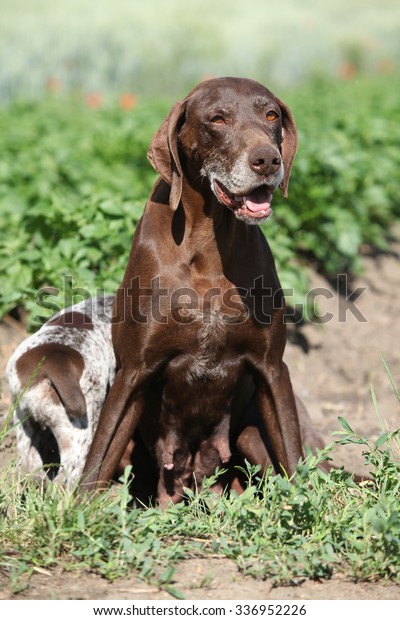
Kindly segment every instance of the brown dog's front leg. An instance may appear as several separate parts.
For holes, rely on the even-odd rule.
[[[90,450],[81,477],[80,486],[82,490],[105,488],[111,480],[138,423],[143,408],[141,399],[131,402],[133,387],[133,380],[120,370],[119,370],[103,407]]]
[[[143,404],[142,399],[138,399],[127,406],[124,416],[114,434],[106,455],[100,468],[98,479],[101,485],[104,481],[107,483],[112,479],[132,437],[136,428],[143,409]]]
[[[282,361],[278,368],[266,368],[264,379],[258,386],[258,401],[263,421],[273,453],[273,459],[290,475],[295,472],[298,461],[303,456],[299,422],[295,400],[288,370],[286,365]]]

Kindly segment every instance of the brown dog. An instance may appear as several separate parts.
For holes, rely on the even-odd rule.
[[[110,481],[135,431],[157,459],[160,475],[158,493],[160,503],[179,500],[183,486],[190,486],[197,468],[204,475],[230,460],[232,446],[241,450],[255,464],[260,458],[242,422],[255,401],[265,432],[264,446],[276,470],[292,473],[303,454],[298,414],[287,367],[282,360],[286,339],[283,296],[270,249],[258,225],[270,217],[272,194],[279,186],[286,197],[289,177],[297,146],[297,132],[291,112],[286,105],[258,82],[237,78],[218,78],[201,83],[183,101],[176,103],[154,137],[147,156],[161,177],[156,183],[136,231],[126,272],[117,296],[114,312],[113,339],[117,362],[117,374],[102,412],[83,474],[82,485],[100,488]]]

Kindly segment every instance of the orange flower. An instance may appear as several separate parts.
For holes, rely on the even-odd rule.
[[[136,107],[137,103],[137,98],[134,94],[130,93],[124,93],[120,98],[120,107],[125,110],[130,110]]]
[[[87,94],[85,100],[88,107],[93,109],[98,108],[102,106],[102,98],[100,94],[96,92],[92,92]]]
[[[378,63],[378,72],[384,75],[388,75],[394,72],[395,68],[395,64],[391,59],[387,58],[382,58]]]
[[[61,90],[62,88],[62,83],[60,79],[54,76],[52,76],[47,79],[46,87],[47,85],[47,90],[50,92],[57,92]]]
[[[344,80],[348,80],[352,79],[356,76],[357,72],[357,68],[355,64],[351,62],[346,61],[346,62],[341,63],[338,68],[338,74],[340,78]]]

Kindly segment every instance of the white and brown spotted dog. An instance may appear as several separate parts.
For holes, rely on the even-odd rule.
[[[86,300],[56,314],[35,333],[20,344],[9,360],[7,367],[7,374],[13,399],[18,400],[14,413],[17,447],[22,469],[39,476],[71,485],[80,477],[95,430],[102,406],[115,374],[115,360],[111,337],[111,319],[114,296],[110,295]]]

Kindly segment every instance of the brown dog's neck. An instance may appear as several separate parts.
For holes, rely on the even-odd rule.
[[[229,259],[235,245],[235,239],[240,238],[243,243],[250,232],[247,225],[239,221],[228,208],[220,204],[209,187],[205,179],[200,190],[188,182],[184,181],[180,206],[181,212],[176,214],[176,220],[180,220],[184,227],[184,236],[196,255],[204,252],[211,257],[215,251],[220,255],[222,263]]]
[[[182,186],[182,194],[180,202],[175,212],[165,208],[169,206],[169,196],[171,188],[163,179],[159,178],[155,184],[144,215],[153,209],[158,211],[158,219],[163,211],[165,218],[172,218],[172,234],[176,244],[180,245],[184,238],[196,239],[202,237],[206,239],[217,234],[220,229],[224,237],[238,233],[243,237],[248,226],[236,219],[233,213],[226,207],[220,204],[211,190],[207,180],[199,177],[197,183],[191,182],[184,178]]]
[[[242,286],[247,282],[243,265],[247,265],[247,270],[252,272],[251,280],[259,275],[260,247],[264,247],[266,253],[270,253],[262,232],[258,226],[251,226],[237,219],[232,211],[219,203],[210,188],[207,181],[202,182],[200,178],[197,184],[184,178],[180,203],[174,212],[169,205],[170,186],[161,179],[156,182],[145,210],[137,236],[137,242],[140,246],[144,243],[153,256],[150,246],[155,233],[164,241],[158,248],[156,269],[158,273],[165,269],[165,265],[174,264],[179,256],[179,263],[185,270],[189,269],[192,274],[198,274],[210,283],[223,278],[236,285]],[[138,271],[137,257],[135,263],[129,263],[127,272],[129,276]]]

